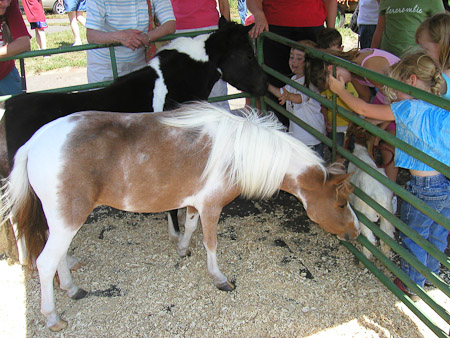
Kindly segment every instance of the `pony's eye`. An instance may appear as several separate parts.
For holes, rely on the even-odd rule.
[[[338,207],[342,209],[346,207],[346,204],[342,205],[338,205]]]

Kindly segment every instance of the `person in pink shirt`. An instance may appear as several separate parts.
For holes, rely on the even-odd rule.
[[[230,9],[228,0],[171,0],[174,13],[176,20],[176,33],[192,31],[196,31],[212,29],[217,29],[220,16],[223,16],[226,20],[230,21]],[[227,83],[220,78],[215,84],[211,92],[210,97],[222,96],[227,95]],[[229,105],[227,101],[216,103],[224,109],[230,110]]]
[[[219,13],[217,9],[219,7],[220,15],[224,16],[229,22],[230,18],[230,9],[228,0],[192,0],[188,1],[184,0],[171,0],[176,20],[176,28],[177,32],[218,28]]]

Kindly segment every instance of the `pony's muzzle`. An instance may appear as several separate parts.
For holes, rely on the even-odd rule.
[[[360,231],[358,227],[355,231],[349,231],[337,236],[340,240],[347,241],[355,240],[359,235],[360,233]]]

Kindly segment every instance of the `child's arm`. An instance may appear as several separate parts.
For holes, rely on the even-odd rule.
[[[323,114],[326,127],[327,132],[331,132],[332,127],[330,122],[328,118],[328,108],[322,105],[321,106],[321,113]]]
[[[269,85],[269,89],[268,87],[269,92],[276,96],[279,100],[279,102],[282,106],[286,101],[290,101],[297,104],[302,103],[302,96],[299,94],[295,94],[288,92],[284,87],[282,93],[281,88],[278,88],[270,84]]]
[[[371,104],[367,103],[361,99],[355,97],[345,89],[345,83],[340,76],[338,80],[330,74],[328,78],[328,81],[330,89],[339,96],[341,100],[345,102],[350,108],[353,111],[358,114],[371,118],[386,121],[391,121],[395,120],[392,110],[390,105],[385,105]]]

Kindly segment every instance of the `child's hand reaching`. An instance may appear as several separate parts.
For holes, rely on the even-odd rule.
[[[285,104],[288,99],[289,101],[289,94],[290,94],[284,87],[283,90],[279,97],[278,96],[279,103],[280,105],[284,105]]]
[[[331,74],[329,74],[328,77],[328,82],[330,90],[334,92],[334,93],[338,95],[342,93],[342,92],[346,90],[345,87],[345,82],[342,76],[338,76],[338,79],[337,79]]]

